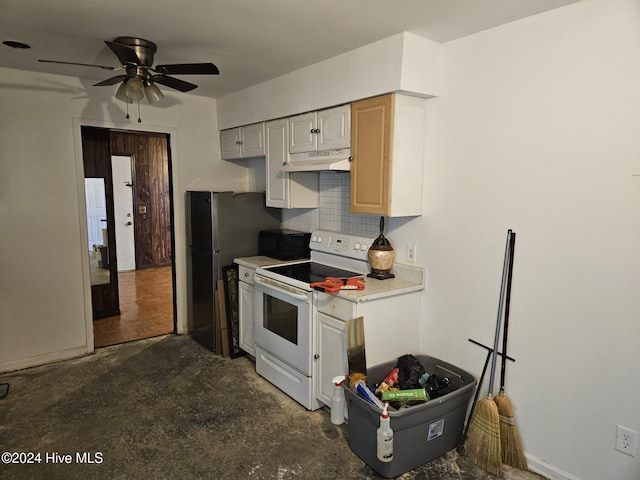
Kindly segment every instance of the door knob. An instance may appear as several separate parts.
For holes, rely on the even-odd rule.
[[[133,222],[129,221],[124,225],[129,226],[133,224],[131,223]]]

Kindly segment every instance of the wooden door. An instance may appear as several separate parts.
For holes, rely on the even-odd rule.
[[[351,118],[351,146],[353,160],[351,164],[350,187],[350,212],[382,215],[388,213],[390,206],[390,194],[391,156],[393,113],[393,95],[386,95],[352,103]]]
[[[168,142],[167,135],[136,132],[111,131],[111,150],[114,155],[131,156],[133,164],[134,211],[135,253],[137,269],[167,265],[172,263],[171,216],[171,202]]]

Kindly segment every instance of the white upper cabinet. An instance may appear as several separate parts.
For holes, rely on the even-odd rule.
[[[319,178],[317,172],[303,172],[291,173],[283,171],[282,167],[288,163],[290,154],[287,149],[289,142],[289,124],[287,119],[280,119],[265,123],[266,138],[266,205],[270,207],[285,208],[317,208],[319,204],[319,187],[318,182]]]
[[[289,119],[289,153],[296,153],[312,151],[317,150],[317,134],[315,133],[317,121],[316,116],[316,112],[309,113],[296,116]]]
[[[224,130],[220,132],[221,153],[222,159],[232,159],[257,157],[265,155],[265,142],[264,123],[258,123],[250,125]]]
[[[229,159],[240,158],[241,145],[240,136],[240,127],[229,129],[220,132],[221,154],[222,159]]]
[[[289,153],[298,153],[348,148],[350,144],[351,112],[350,104],[337,107],[308,113],[289,118]]]

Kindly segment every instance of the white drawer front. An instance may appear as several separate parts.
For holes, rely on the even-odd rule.
[[[356,313],[356,308],[355,303],[333,295],[321,292],[317,292],[318,311],[344,321],[352,320]]]

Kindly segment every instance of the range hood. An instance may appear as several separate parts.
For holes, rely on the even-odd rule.
[[[351,148],[322,151],[316,151],[291,154],[286,164],[282,166],[282,171],[289,172],[312,171],[324,171],[328,170],[339,171],[350,171],[350,164]]]

